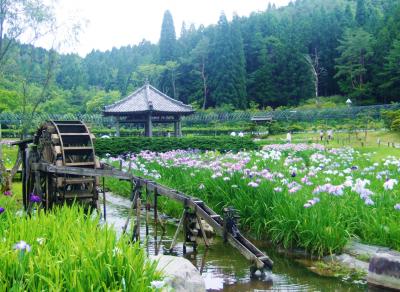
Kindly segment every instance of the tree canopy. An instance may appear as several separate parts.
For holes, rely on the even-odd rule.
[[[2,34],[3,46],[10,45],[3,59],[0,86],[3,98],[14,96],[19,103],[12,101],[1,103],[0,111],[21,112],[24,93],[29,92],[30,97],[46,96],[36,111],[98,112],[103,105],[126,95],[140,86],[147,80],[168,95],[200,108],[221,107],[243,109],[256,106],[260,108],[296,105],[317,96],[347,95],[359,104],[381,103],[400,100],[399,60],[400,50],[400,2],[396,0],[379,1],[371,0],[298,0],[285,7],[277,8],[270,4],[265,11],[252,13],[249,17],[234,16],[231,22],[222,13],[217,24],[208,27],[182,24],[179,38],[176,37],[173,15],[167,10],[164,15],[158,44],[153,44],[145,40],[135,45],[131,45],[102,52],[94,50],[84,57],[73,54],[62,54],[18,42],[18,38],[8,32]],[[39,16],[47,11],[35,10],[32,21],[36,19],[38,28],[42,23]],[[7,9],[15,10],[16,1],[0,0]],[[53,75],[47,75],[49,63],[54,65]],[[46,91],[44,95],[39,90],[46,81]],[[28,3],[41,3],[35,0]]]

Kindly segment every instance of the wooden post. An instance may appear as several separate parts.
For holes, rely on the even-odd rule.
[[[186,204],[184,208],[183,226],[184,239],[183,246],[183,254],[186,254],[186,244],[188,233],[187,234],[188,222],[187,214],[188,210],[187,210],[188,208]]]
[[[118,137],[120,137],[120,123],[118,115],[115,119],[116,129],[116,134],[114,134]]]
[[[131,200],[132,202],[131,207],[129,211],[129,214],[127,218],[125,223],[122,228],[123,232],[124,233],[125,233],[129,223],[130,217],[133,216],[133,211],[135,207],[136,201],[140,191],[140,180],[133,188],[133,183],[131,180]]]
[[[176,121],[174,121],[174,136],[177,137],[178,137],[179,134],[178,129],[178,122]]]
[[[152,117],[151,113],[148,113],[146,117],[145,128],[145,136],[148,137],[152,137],[152,122],[151,115]]]
[[[45,189],[46,203],[46,211],[49,210],[49,175],[50,174],[46,173]]]
[[[178,137],[182,137],[182,126],[181,117],[179,117],[178,122]]]
[[[180,220],[176,231],[175,233],[169,249],[171,252],[174,247],[176,243],[176,238],[177,240],[178,235],[183,223],[185,217],[186,211],[185,209],[183,212]]]
[[[200,228],[201,230],[202,236],[205,244],[207,248],[209,247],[209,243],[206,235],[204,229],[203,224],[202,224],[200,216],[196,213],[196,217]]]
[[[145,210],[146,222],[145,220],[146,226],[146,236],[150,235],[149,234],[149,228],[148,228],[150,208],[149,198],[149,194],[146,190],[146,203]]]
[[[26,143],[24,147],[25,148],[20,147],[20,151],[22,151],[22,192],[24,207],[26,208],[28,205],[27,183],[27,175],[28,171],[26,163],[27,161],[27,153]]]
[[[140,241],[140,227],[141,222],[140,218],[141,214],[141,199],[139,196],[136,203],[136,226],[137,226],[135,230],[136,230],[136,241]]]
[[[157,243],[157,231],[158,215],[157,210],[158,196],[158,192],[156,187],[154,190],[154,204],[153,208],[154,214],[154,234],[155,240]]]
[[[102,184],[103,198],[103,217],[105,222],[106,220],[106,200],[105,185],[105,179],[103,176],[102,180]]]

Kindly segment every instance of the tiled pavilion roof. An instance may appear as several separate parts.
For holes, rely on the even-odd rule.
[[[104,115],[112,116],[113,115],[119,115],[140,114],[148,112],[170,114],[176,114],[185,115],[193,113],[194,111],[192,107],[170,97],[153,87],[147,83],[123,99],[105,107],[103,111]]]

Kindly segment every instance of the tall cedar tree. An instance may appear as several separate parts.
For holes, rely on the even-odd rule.
[[[173,97],[174,98],[178,98],[177,94],[176,81],[176,70],[178,65],[175,61],[178,55],[177,48],[177,43],[175,29],[173,19],[171,14],[169,10],[166,10],[164,14],[161,31],[159,45],[159,64],[165,67],[159,79],[160,80],[158,86],[163,92]]]
[[[355,17],[357,22],[359,26],[362,26],[366,24],[367,20],[367,11],[366,9],[365,0],[357,0],[356,13]]]
[[[210,81],[211,99],[210,101],[213,106],[219,106],[229,104],[237,108],[243,107],[246,103],[245,76],[245,65],[242,40],[240,32],[237,28],[233,29],[227,19],[225,14],[221,14],[214,36],[211,46],[210,59]]]
[[[177,46],[175,29],[173,19],[171,14],[169,10],[166,10],[164,14],[163,19],[159,43],[160,57],[159,55],[160,64],[163,64],[168,61],[172,61],[176,59],[177,55]]]
[[[247,108],[246,78],[246,67],[242,35],[241,30],[239,19],[237,16],[234,16],[231,27],[231,33],[233,56],[233,61],[235,72],[235,86],[236,96],[235,105],[240,108],[243,109]]]

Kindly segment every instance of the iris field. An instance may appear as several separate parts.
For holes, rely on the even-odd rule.
[[[360,151],[347,147],[343,148],[325,149],[323,145],[315,144],[277,144],[264,146],[264,150],[233,153],[186,151],[179,150],[162,153],[144,151],[136,155],[121,157],[109,157],[104,160],[113,163],[122,159],[124,169],[130,166],[135,174],[147,177],[201,199],[221,214],[223,206],[232,206],[238,210],[241,217],[242,229],[255,236],[289,248],[300,247],[320,256],[340,251],[350,239],[357,239],[367,243],[380,245],[400,250],[400,186],[398,180],[400,169],[400,159],[390,156],[381,158],[373,152]],[[109,183],[115,190],[124,186],[115,181]],[[165,206],[171,210],[178,206]]]

